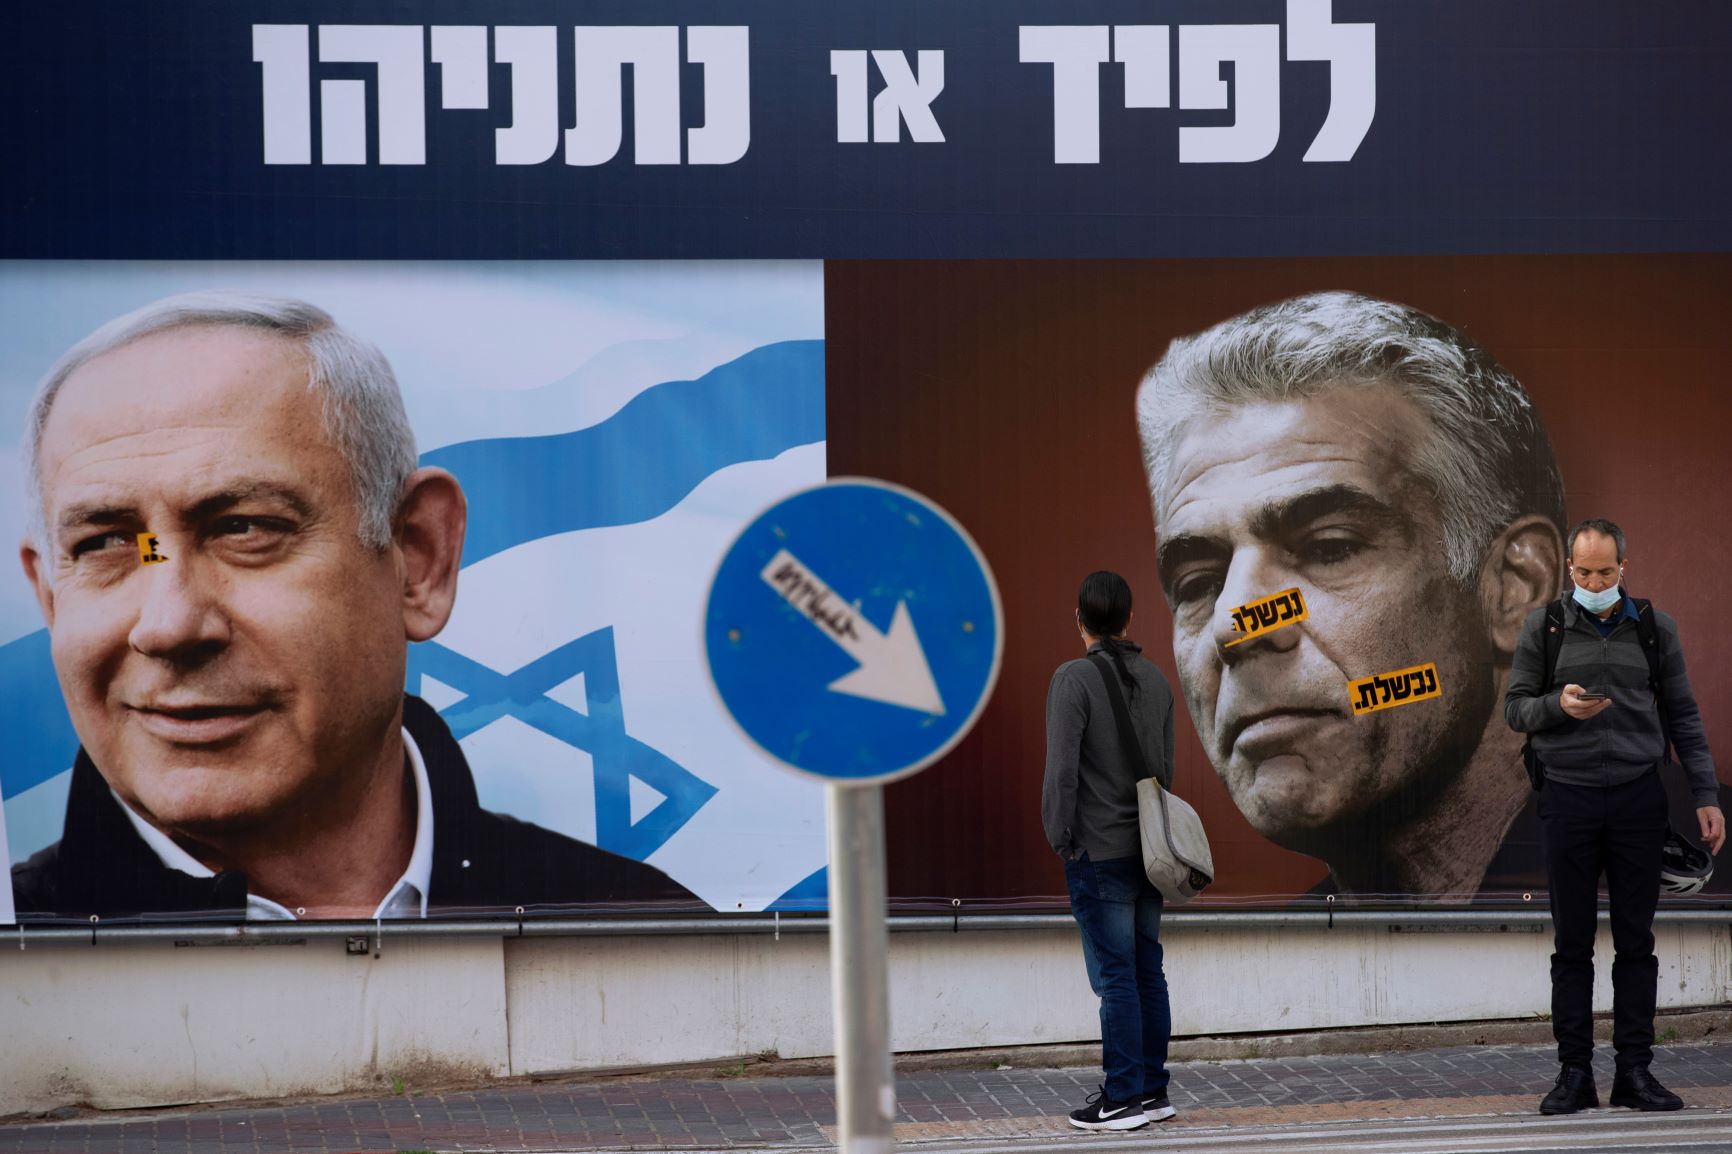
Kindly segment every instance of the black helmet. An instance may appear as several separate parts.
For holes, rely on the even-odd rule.
[[[1699,893],[1706,885],[1713,873],[1712,859],[1708,853],[1668,827],[1667,835],[1663,846],[1660,879],[1660,889],[1663,894],[1684,895]]]

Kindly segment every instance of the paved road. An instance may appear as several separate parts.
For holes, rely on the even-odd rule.
[[[1534,1110],[1556,1073],[1551,1046],[1475,1046],[1381,1054],[1175,1063],[1172,1099],[1181,1112],[1173,1121],[1128,1134],[1096,1135],[1073,1130],[1063,1120],[1100,1079],[1095,1069],[947,1069],[914,1071],[899,1077],[899,1140],[905,1149],[964,1153],[1110,1150],[1125,1154],[1159,1150],[1222,1154],[1348,1150],[1366,1154],[1520,1151],[1725,1151],[1732,1154],[1732,1041],[1677,1043],[1660,1049],[1655,1071],[1690,1107],[1674,1115],[1645,1115],[1607,1108],[1566,1119],[1541,1119]],[[480,1090],[272,1105],[110,1114],[0,1126],[0,1153],[218,1154],[222,1152],[463,1151],[813,1151],[834,1148],[833,1090],[826,1076],[736,1078],[512,1081]],[[1610,1090],[1610,1058],[1603,1053],[1597,1073],[1602,1096]]]
[[[1639,1115],[1623,1110],[1602,1109],[1563,1119],[1546,1119],[1536,1115],[1366,1121],[1182,1130],[1147,1129],[1127,1135],[968,1140],[928,1147],[949,1154],[982,1154],[1010,1150],[1017,1154],[1081,1153],[1110,1150],[1120,1154],[1265,1154],[1275,1145],[1283,1154],[1345,1151],[1360,1154],[1527,1154],[1586,1151],[1602,1154],[1653,1154],[1657,1151],[1687,1151],[1693,1154],[1725,1154],[1732,1151],[1732,1110],[1692,1108],[1669,1115]],[[904,1150],[920,1151],[922,1144],[904,1143]]]

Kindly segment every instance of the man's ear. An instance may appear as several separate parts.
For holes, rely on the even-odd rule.
[[[1563,542],[1556,526],[1543,516],[1532,514],[1516,519],[1491,541],[1482,567],[1480,589],[1483,614],[1487,622],[1489,640],[1505,660],[1513,655],[1527,612],[1557,598],[1564,576]]]
[[[399,559],[405,632],[409,641],[424,641],[438,634],[447,622],[454,605],[467,517],[466,497],[456,479],[444,469],[425,466],[414,473],[406,484],[395,527],[395,546]]]
[[[39,553],[30,539],[26,538],[20,545],[20,559],[27,579],[31,584],[47,626],[52,629],[54,621],[54,595],[47,568],[52,562]]]

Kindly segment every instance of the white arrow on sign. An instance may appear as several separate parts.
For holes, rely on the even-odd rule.
[[[790,605],[817,626],[859,664],[858,668],[828,684],[829,690],[941,716],[946,710],[904,601],[898,601],[887,633],[880,632],[861,614],[858,602],[847,603],[792,554],[783,548],[762,569],[760,577]]]

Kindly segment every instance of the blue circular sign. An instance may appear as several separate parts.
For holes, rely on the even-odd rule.
[[[989,568],[973,540],[945,510],[910,490],[875,480],[839,479],[789,497],[755,518],[727,551],[712,582],[705,620],[705,651],[711,678],[726,709],[753,743],[796,770],[832,781],[867,784],[911,774],[940,758],[972,728],[996,683],[1003,647],[1002,605]]]

